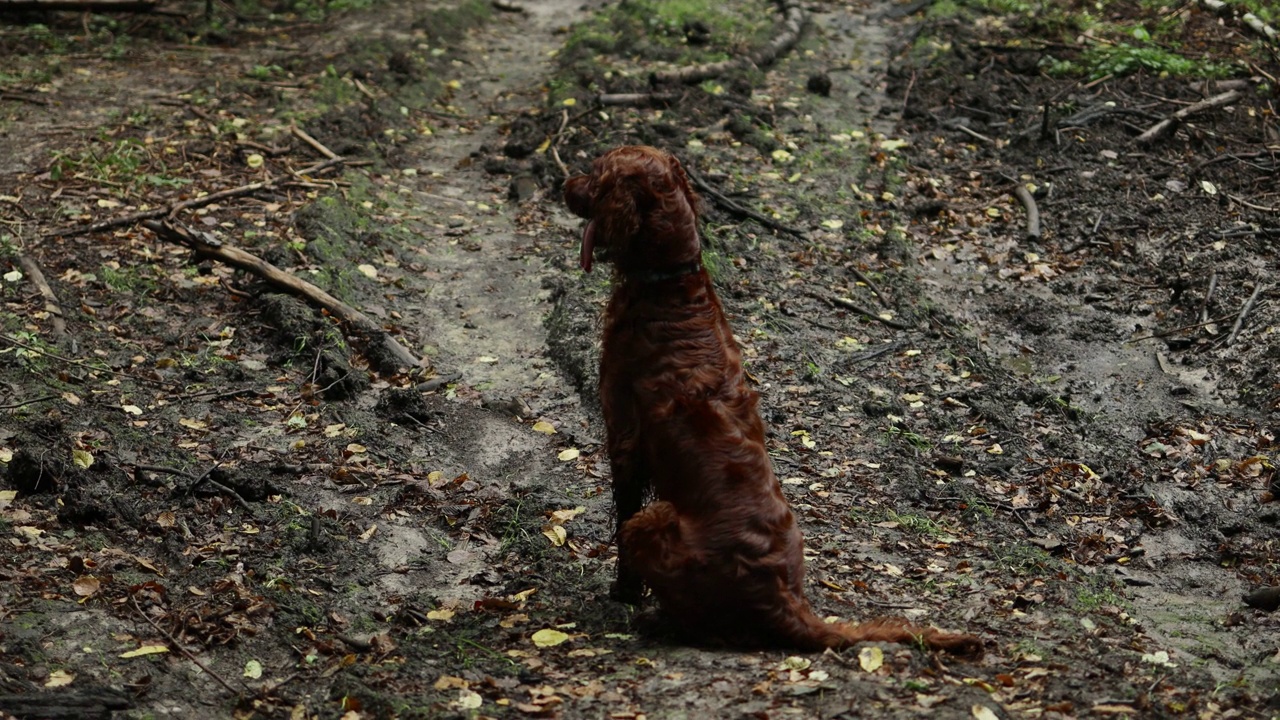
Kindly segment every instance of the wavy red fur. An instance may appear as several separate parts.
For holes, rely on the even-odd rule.
[[[591,173],[569,179],[564,192],[569,209],[587,220],[581,264],[589,271],[593,252],[600,249],[614,265],[614,287],[605,316],[600,385],[618,522],[619,568],[615,595],[634,604],[648,584],[664,612],[687,636],[704,642],[816,650],[867,641],[914,643],[970,655],[982,651],[978,637],[912,626],[902,619],[879,619],[858,625],[824,622],[812,612],[803,592],[803,539],[768,459],[757,394],[746,382],[739,349],[707,273],[699,264],[701,249],[697,231],[698,200],[676,158],[654,147],[620,147],[595,160]]]

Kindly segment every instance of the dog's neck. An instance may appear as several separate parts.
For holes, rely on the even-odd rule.
[[[697,273],[703,269],[701,257],[698,259],[674,265],[654,269],[633,271],[625,274],[626,279],[645,284],[653,283],[680,278]]]

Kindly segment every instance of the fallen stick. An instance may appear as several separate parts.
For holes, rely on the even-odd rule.
[[[158,632],[162,634],[177,650],[183,654],[214,680],[234,695],[239,696],[243,694],[201,661],[190,651],[186,648],[170,633],[162,628],[158,624],[145,614],[139,605],[135,596],[130,594],[130,600],[135,611],[140,616]]]
[[[401,367],[419,367],[422,361],[403,346],[372,319],[312,284],[284,271],[246,251],[223,243],[202,233],[198,234],[172,224],[148,220],[142,224],[161,238],[188,247],[201,256],[208,257],[259,276],[273,286],[300,297],[326,310],[367,337],[371,345],[381,348],[381,353],[366,353],[366,357],[381,370],[393,371]]]
[[[722,194],[696,174],[690,168],[686,167],[686,173],[691,181],[698,190],[711,197],[715,202],[731,212],[751,219],[774,230],[784,232],[799,238],[804,238],[804,231],[782,223],[760,213],[740,205]]]
[[[290,127],[291,132],[297,137],[305,142],[322,155],[330,160],[338,160],[339,156],[301,128],[295,124]]]
[[[831,297],[819,295],[819,297],[834,306],[850,310],[870,319],[881,323],[887,326],[903,330],[911,330],[912,326],[902,322],[888,318],[883,317],[875,312],[860,305],[849,298],[839,297]]]
[[[0,4],[0,13],[26,11],[56,11],[63,10],[85,12],[143,12],[151,10],[159,4],[159,0],[3,0]]]
[[[1230,333],[1225,341],[1225,346],[1230,346],[1236,339],[1243,327],[1245,319],[1255,304],[1257,299],[1263,290],[1263,283],[1258,281],[1253,292],[1243,306],[1236,320]]]
[[[1194,114],[1233,102],[1241,97],[1242,93],[1237,90],[1230,90],[1182,108],[1169,117],[1152,126],[1136,138],[1135,142],[1140,145],[1148,144],[1163,135],[1177,123]]]
[[[656,72],[651,75],[651,83],[693,83],[716,77],[734,69],[753,66],[759,67],[769,65],[780,55],[790,50],[799,40],[807,15],[800,3],[795,0],[778,0],[784,15],[781,29],[769,44],[742,57],[662,72]]]
[[[181,202],[81,226],[58,229],[45,234],[42,238],[69,237],[96,232],[135,224],[139,222],[165,216],[172,218],[180,211],[202,207],[224,199],[246,195],[262,190],[275,188],[282,184],[291,181],[289,177],[283,176],[274,180],[251,183],[193,198]],[[339,157],[333,157],[294,172],[290,176],[303,176],[316,173],[335,165],[347,163],[346,159]]]
[[[1026,231],[1027,237],[1031,239],[1040,239],[1041,233],[1040,216],[1037,205],[1032,195],[1022,183],[1017,183],[1012,190],[1013,194],[1022,204],[1027,212]]]
[[[602,94],[597,97],[597,102],[603,106],[665,106],[676,100],[678,95],[670,93],[615,93],[613,94]]]
[[[1252,12],[1246,12],[1238,18],[1253,31],[1267,40],[1274,43],[1280,40],[1280,34]],[[1234,15],[1234,10],[1231,5],[1221,0],[1199,0],[1200,5],[1220,16]]]
[[[59,343],[65,344],[69,337],[66,327],[63,311],[56,295],[47,281],[38,263],[28,255],[21,253],[17,256],[18,265],[39,291],[44,301],[44,309],[51,317],[53,334]]]

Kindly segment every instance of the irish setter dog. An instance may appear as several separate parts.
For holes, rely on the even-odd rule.
[[[813,613],[803,592],[803,540],[768,458],[757,393],[747,384],[737,344],[702,261],[697,222],[700,203],[676,157],[653,147],[628,146],[615,149],[595,160],[590,174],[569,178],[564,189],[568,208],[587,220],[580,257],[582,269],[589,271],[597,248],[615,267],[613,290],[605,316],[600,383],[618,524],[619,563],[615,597],[638,604],[645,583],[684,636],[712,644],[816,650],[867,641],[921,642],[935,648],[969,654],[980,652],[979,638],[912,626],[902,619],[881,619],[856,626],[826,623]]]

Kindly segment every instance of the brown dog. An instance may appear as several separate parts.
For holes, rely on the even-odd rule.
[[[803,592],[803,540],[768,458],[757,393],[747,385],[737,345],[709,277],[702,265],[697,223],[699,201],[675,156],[651,147],[631,146],[614,149],[596,160],[591,173],[567,180],[565,198],[572,212],[587,219],[580,264],[589,272],[595,248],[606,251],[615,268],[614,286],[605,317],[600,387],[619,528],[618,597],[635,604],[647,583],[664,611],[686,635],[703,641],[744,646],[773,646],[815,650],[866,641],[921,642],[933,647],[967,653],[981,651],[978,638],[911,626],[901,619],[879,620],[857,626],[825,623],[812,612]],[[650,493],[658,500],[643,506]]]

